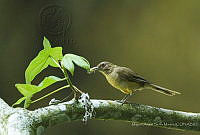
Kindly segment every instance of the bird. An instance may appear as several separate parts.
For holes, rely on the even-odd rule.
[[[97,71],[98,71],[103,74],[109,83],[111,85],[115,88],[119,90],[126,95],[125,96],[122,100],[120,100],[121,103],[125,103],[130,96],[137,91],[139,91],[145,89],[150,89],[161,93],[169,96],[173,96],[181,93],[159,86],[147,80],[143,77],[129,68],[121,66],[116,65],[110,62],[105,61],[101,62],[96,66],[90,69],[90,73]]]

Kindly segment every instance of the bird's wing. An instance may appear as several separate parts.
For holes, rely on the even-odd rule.
[[[120,79],[125,80],[127,80],[131,82],[136,82],[141,84],[148,83],[150,83],[148,81],[141,76],[136,73],[130,69],[125,67],[119,67],[119,68],[115,70],[118,72]]]

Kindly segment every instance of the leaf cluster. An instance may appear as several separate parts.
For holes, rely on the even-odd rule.
[[[62,71],[68,70],[72,75],[73,77],[75,68],[74,64],[75,64],[88,71],[90,70],[90,65],[88,61],[83,57],[73,54],[65,54],[63,57],[62,48],[63,47],[52,47],[50,43],[47,38],[44,37],[43,43],[44,49],[40,51],[36,57],[31,61],[27,68],[25,72],[25,77],[26,83],[24,84],[15,84],[15,86],[18,90],[23,96],[22,98],[21,98],[15,103],[12,106],[17,105],[23,102],[24,100],[24,106],[25,108],[29,107],[31,103],[33,103],[31,99],[33,95],[43,90],[49,86],[55,83],[60,81],[67,80],[66,82],[71,82],[69,76],[67,79],[66,76],[67,72],[63,72],[65,78],[61,79],[61,78],[55,76],[51,76],[45,77],[41,83],[37,85],[32,84],[32,82],[37,76],[40,73],[49,66],[53,67],[58,68]]]

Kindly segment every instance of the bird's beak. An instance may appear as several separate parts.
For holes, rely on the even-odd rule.
[[[96,71],[96,70],[100,70],[99,69],[96,65],[96,67],[91,68],[89,72],[90,73],[92,73]]]
[[[97,66],[92,68],[89,70],[94,71],[99,70],[99,66],[98,68]]]

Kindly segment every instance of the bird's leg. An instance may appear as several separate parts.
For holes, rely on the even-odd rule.
[[[120,101],[123,105],[126,101],[126,100],[133,94],[128,94],[124,96],[124,98]]]
[[[129,94],[125,95],[121,100],[117,100],[115,101],[122,103],[123,105],[126,101],[132,94]]]
[[[123,101],[127,99],[127,98],[131,95],[127,94],[119,101]]]

